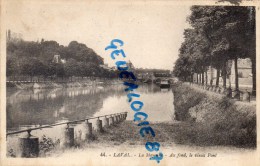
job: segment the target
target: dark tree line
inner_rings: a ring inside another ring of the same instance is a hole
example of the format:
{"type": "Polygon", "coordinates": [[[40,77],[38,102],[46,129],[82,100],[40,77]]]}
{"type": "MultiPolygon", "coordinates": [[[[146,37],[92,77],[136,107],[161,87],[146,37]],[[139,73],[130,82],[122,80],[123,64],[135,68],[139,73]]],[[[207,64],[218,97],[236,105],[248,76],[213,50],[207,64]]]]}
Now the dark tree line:
{"type": "Polygon", "coordinates": [[[106,69],[99,66],[104,64],[103,58],[96,54],[92,49],[87,47],[85,44],[79,43],[75,41],[70,42],[68,46],[59,45],[56,41],[44,41],[42,38],[41,42],[28,41],[12,39],[7,41],[7,77],[11,77],[14,79],[18,76],[27,76],[31,78],[37,76],[35,77],[52,78],[72,78],[72,76],[81,77],[104,77],[115,78],[116,76],[116,72],[106,69]],[[60,55],[60,58],[66,61],[66,63],[57,62],[53,61],[55,55],[60,55]]]}
{"type": "Polygon", "coordinates": [[[219,78],[221,73],[224,89],[227,85],[226,81],[230,74],[230,70],[229,61],[233,61],[235,68],[235,86],[237,91],[239,89],[237,59],[240,58],[250,58],[252,63],[252,67],[253,95],[255,95],[256,85],[256,42],[255,19],[255,7],[223,6],[193,6],[191,9],[191,14],[188,19],[191,26],[191,28],[185,30],[184,35],[184,40],[179,51],[179,57],[175,63],[174,72],[175,75],[185,80],[189,77],[193,77],[193,73],[198,73],[201,78],[203,84],[207,83],[207,72],[210,66],[217,69],[216,86],[219,86],[219,78]],[[206,82],[204,79],[206,76],[206,82]]]}

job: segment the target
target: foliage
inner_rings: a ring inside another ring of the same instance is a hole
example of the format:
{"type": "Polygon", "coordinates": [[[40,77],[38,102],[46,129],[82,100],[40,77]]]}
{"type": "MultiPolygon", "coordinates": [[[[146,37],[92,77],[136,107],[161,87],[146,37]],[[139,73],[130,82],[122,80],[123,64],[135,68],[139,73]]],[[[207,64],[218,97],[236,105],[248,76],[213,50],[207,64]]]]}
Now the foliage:
{"type": "Polygon", "coordinates": [[[44,78],[51,77],[51,78],[58,77],[62,78],[65,77],[73,77],[71,76],[83,77],[98,76],[103,77],[114,76],[110,70],[104,69],[99,65],[104,65],[103,58],[96,54],[95,51],[88,47],[84,44],[74,41],[70,42],[68,46],[59,45],[56,41],[44,41],[42,38],[41,42],[28,41],[20,40],[7,40],[7,69],[6,73],[8,77],[12,76],[13,77],[22,75],[25,76],[36,77],[43,76],[44,78]],[[59,54],[60,58],[59,62],[53,62],[54,56],[59,54]],[[61,59],[65,61],[65,63],[61,63],[61,59]]]}
{"type": "Polygon", "coordinates": [[[223,76],[230,72],[227,71],[228,67],[227,60],[236,60],[239,58],[251,58],[252,62],[253,83],[255,84],[255,58],[256,54],[255,35],[255,7],[225,6],[191,6],[191,14],[187,20],[190,24],[192,28],[186,29],[184,32],[184,40],[179,51],[179,58],[176,62],[174,69],[176,76],[184,78],[195,73],[203,73],[207,71],[207,67],[211,66],[221,71],[223,76]]]}
{"type": "Polygon", "coordinates": [[[50,138],[49,138],[44,135],[43,134],[42,139],[39,144],[39,148],[41,152],[42,151],[45,155],[48,151],[49,153],[52,149],[53,151],[58,145],[59,147],[60,141],[58,138],[55,142],[50,138]]]}

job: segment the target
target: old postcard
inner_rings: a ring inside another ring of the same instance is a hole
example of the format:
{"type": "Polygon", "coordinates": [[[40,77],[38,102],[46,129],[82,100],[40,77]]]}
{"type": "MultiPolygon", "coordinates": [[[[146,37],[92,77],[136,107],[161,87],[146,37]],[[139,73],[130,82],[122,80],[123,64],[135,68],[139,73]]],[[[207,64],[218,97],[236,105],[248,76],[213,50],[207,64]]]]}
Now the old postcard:
{"type": "Polygon", "coordinates": [[[108,165],[137,166],[141,165],[184,166],[201,165],[205,166],[220,165],[253,166],[260,165],[259,140],[259,117],[258,113],[259,91],[258,85],[259,79],[259,31],[260,3],[256,0],[157,0],[151,1],[139,0],[1,0],[1,37],[0,76],[1,135],[0,139],[1,147],[0,166],[95,166],[108,165]]]}

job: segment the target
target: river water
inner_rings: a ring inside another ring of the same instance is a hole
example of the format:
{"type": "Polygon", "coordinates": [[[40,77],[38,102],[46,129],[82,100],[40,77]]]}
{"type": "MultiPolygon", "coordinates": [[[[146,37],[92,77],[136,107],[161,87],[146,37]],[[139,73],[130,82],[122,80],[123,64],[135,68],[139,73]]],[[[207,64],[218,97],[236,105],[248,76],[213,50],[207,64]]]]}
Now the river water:
{"type": "MultiPolygon", "coordinates": [[[[107,115],[113,113],[128,112],[127,120],[133,120],[134,112],[131,110],[130,105],[127,101],[127,94],[124,90],[124,86],[120,84],[119,85],[99,86],[95,86],[75,88],[46,89],[36,90],[23,90],[7,89],[7,132],[15,131],[23,129],[62,122],[70,121],[103,115],[107,115]]],[[[148,113],[148,122],[153,122],[172,121],[174,115],[173,94],[171,89],[161,89],[155,85],[145,85],[147,84],[138,86],[136,93],[140,94],[139,100],[143,102],[144,104],[142,111],[148,113]]],[[[64,131],[64,126],[56,126],[56,127],[32,131],[32,135],[39,137],[46,136],[54,139],[59,139],[64,131]]],[[[17,139],[21,134],[8,136],[8,144],[17,144],[17,139]]],[[[81,127],[77,125],[73,127],[81,127]]]]}

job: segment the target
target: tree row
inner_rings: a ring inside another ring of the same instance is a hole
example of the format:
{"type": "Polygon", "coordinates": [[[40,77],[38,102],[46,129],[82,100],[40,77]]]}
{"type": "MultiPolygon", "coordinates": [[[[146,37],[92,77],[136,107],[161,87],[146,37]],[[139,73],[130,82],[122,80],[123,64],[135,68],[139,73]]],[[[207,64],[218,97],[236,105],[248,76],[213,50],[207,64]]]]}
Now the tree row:
{"type": "MultiPolygon", "coordinates": [[[[227,88],[227,78],[230,78],[231,73],[229,61],[234,61],[235,75],[235,89],[239,91],[238,66],[238,59],[250,58],[251,61],[253,89],[252,93],[255,95],[256,91],[256,43],[255,20],[255,7],[227,6],[193,6],[191,9],[191,15],[186,19],[190,24],[190,28],[185,29],[184,34],[184,41],[181,46],[177,60],[174,67],[174,75],[184,80],[191,79],[195,73],[201,75],[202,79],[206,75],[207,79],[207,72],[211,66],[217,70],[216,78],[214,84],[218,87],[220,74],[223,80],[223,87],[227,88]]],[[[205,84],[206,83],[203,79],[201,83],[205,84]]],[[[212,84],[213,80],[210,81],[212,84]]]]}

